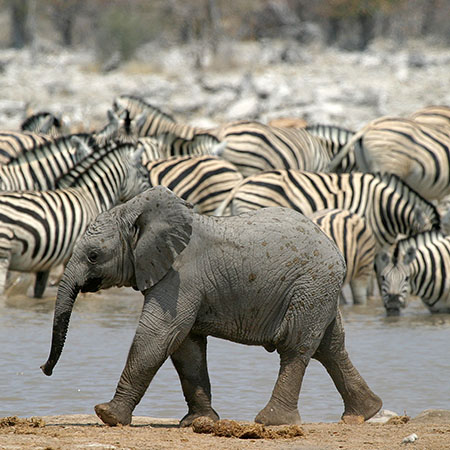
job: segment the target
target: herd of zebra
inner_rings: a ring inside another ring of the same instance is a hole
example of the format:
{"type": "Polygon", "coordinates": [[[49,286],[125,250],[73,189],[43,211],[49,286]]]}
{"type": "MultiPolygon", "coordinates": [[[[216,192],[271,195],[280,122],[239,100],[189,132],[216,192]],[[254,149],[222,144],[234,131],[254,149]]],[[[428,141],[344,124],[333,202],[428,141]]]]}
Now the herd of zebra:
{"type": "Polygon", "coordinates": [[[371,283],[376,273],[386,312],[398,314],[409,295],[418,295],[431,312],[450,312],[450,239],[441,225],[447,219],[441,206],[450,194],[450,108],[445,106],[428,106],[404,118],[388,117],[377,118],[356,132],[332,125],[308,124],[301,120],[287,124],[238,121],[206,129],[180,123],[171,116],[137,96],[121,95],[114,99],[103,128],[87,133],[65,134],[60,120],[50,113],[42,112],[31,116],[22,123],[20,130],[0,131],[0,294],[7,288],[7,271],[36,272],[34,296],[41,297],[46,287],[50,270],[67,261],[77,240],[99,213],[131,198],[149,187],[161,184],[192,204],[200,214],[232,215],[262,207],[277,206],[292,208],[308,216],[337,243],[347,262],[346,282],[350,285],[354,303],[365,304],[371,283]]]}

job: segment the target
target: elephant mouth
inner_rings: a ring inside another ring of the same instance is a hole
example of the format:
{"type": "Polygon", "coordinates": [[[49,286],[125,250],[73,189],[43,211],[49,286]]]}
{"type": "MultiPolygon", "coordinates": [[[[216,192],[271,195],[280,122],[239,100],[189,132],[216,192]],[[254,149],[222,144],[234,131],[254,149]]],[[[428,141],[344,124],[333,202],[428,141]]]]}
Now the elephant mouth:
{"type": "Polygon", "coordinates": [[[102,283],[102,279],[98,277],[94,278],[92,278],[88,279],[86,283],[82,286],[80,290],[82,293],[91,292],[96,292],[101,289],[102,283]]]}

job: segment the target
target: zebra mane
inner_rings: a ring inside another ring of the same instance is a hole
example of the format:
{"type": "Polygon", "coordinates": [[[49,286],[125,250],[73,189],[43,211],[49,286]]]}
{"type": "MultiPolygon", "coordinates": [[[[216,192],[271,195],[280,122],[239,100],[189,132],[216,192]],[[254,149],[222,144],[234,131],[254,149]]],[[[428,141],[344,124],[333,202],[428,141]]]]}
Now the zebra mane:
{"type": "Polygon", "coordinates": [[[56,180],[56,186],[59,188],[64,188],[74,186],[80,179],[85,174],[93,167],[98,165],[99,161],[103,160],[115,152],[119,152],[126,149],[135,149],[134,145],[127,143],[111,143],[111,144],[95,148],[94,152],[84,158],[66,174],[63,175],[56,180]]]}
{"type": "Polygon", "coordinates": [[[113,101],[113,107],[116,111],[120,109],[119,104],[118,106],[117,100],[120,99],[126,100],[129,104],[133,105],[138,108],[144,113],[156,113],[162,116],[167,120],[171,122],[176,122],[175,118],[169,114],[163,111],[159,108],[147,102],[139,96],[133,95],[123,94],[113,101]]]}

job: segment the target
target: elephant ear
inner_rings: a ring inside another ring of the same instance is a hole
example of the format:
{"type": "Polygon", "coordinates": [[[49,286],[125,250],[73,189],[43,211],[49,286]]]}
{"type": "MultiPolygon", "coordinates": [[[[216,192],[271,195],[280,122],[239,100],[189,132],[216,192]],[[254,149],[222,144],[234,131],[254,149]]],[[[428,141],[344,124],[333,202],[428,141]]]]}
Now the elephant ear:
{"type": "Polygon", "coordinates": [[[157,186],[143,193],[144,203],[141,214],[139,214],[135,222],[137,234],[135,243],[134,254],[136,283],[139,290],[143,291],[151,287],[163,278],[172,266],[176,258],[189,243],[192,231],[193,211],[191,205],[178,197],[165,187],[157,186]]]}

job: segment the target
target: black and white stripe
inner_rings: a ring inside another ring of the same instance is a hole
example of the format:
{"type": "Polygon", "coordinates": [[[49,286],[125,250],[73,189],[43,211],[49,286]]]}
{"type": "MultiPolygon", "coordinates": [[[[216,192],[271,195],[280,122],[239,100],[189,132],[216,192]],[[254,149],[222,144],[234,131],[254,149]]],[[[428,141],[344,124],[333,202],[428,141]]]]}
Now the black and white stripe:
{"type": "Polygon", "coordinates": [[[0,165],[9,163],[13,159],[15,159],[19,155],[42,144],[48,143],[54,140],[49,136],[25,131],[21,132],[15,131],[0,131],[0,165]]]}
{"type": "Polygon", "coordinates": [[[22,131],[26,131],[48,135],[52,137],[56,137],[62,135],[62,123],[60,119],[51,113],[46,111],[40,111],[40,112],[33,114],[29,116],[22,122],[20,127],[22,131]]]}
{"type": "Polygon", "coordinates": [[[410,119],[383,117],[371,122],[355,134],[330,165],[330,170],[333,170],[343,157],[354,148],[357,169],[364,172],[379,173],[391,173],[396,175],[429,200],[439,200],[450,194],[450,132],[446,132],[445,127],[436,127],[425,125],[410,119]]]}
{"type": "Polygon", "coordinates": [[[28,190],[47,190],[55,188],[55,181],[70,170],[80,161],[94,150],[95,146],[93,138],[88,134],[78,134],[56,138],[52,141],[38,146],[17,156],[6,165],[0,166],[0,190],[4,191],[7,190],[19,191],[28,190]]]}
{"type": "MultiPolygon", "coordinates": [[[[67,261],[77,240],[99,213],[129,199],[148,188],[147,174],[141,164],[142,150],[136,150],[133,146],[125,144],[115,147],[103,148],[83,160],[73,170],[58,181],[60,186],[73,186],[47,191],[0,192],[0,232],[6,229],[13,236],[8,244],[7,233],[1,233],[3,269],[7,266],[10,270],[43,273],[67,261]]],[[[43,292],[42,282],[47,277],[42,277],[40,286],[35,285],[35,296],[41,296],[43,292]]],[[[5,284],[6,271],[4,269],[0,275],[0,286],[5,284]]]]}
{"type": "Polygon", "coordinates": [[[214,213],[221,216],[226,207],[230,206],[232,215],[246,211],[271,206],[288,207],[299,211],[306,215],[325,209],[336,208],[348,210],[365,218],[372,230],[380,248],[394,243],[400,234],[406,236],[440,226],[440,218],[435,206],[423,198],[395,175],[378,175],[356,172],[348,174],[323,173],[289,170],[278,170],[255,175],[246,179],[234,189],[214,213]]]}
{"type": "Polygon", "coordinates": [[[176,122],[172,117],[139,98],[131,96],[120,96],[114,100],[114,108],[118,113],[128,108],[130,119],[135,122],[134,128],[137,136],[149,136],[158,137],[164,134],[188,140],[192,139],[197,135],[209,135],[223,145],[223,151],[210,151],[235,165],[245,177],[255,173],[267,170],[288,168],[317,171],[326,170],[330,161],[330,156],[324,141],[303,129],[272,127],[256,121],[238,121],[229,123],[207,130],[176,122]]]}
{"type": "Polygon", "coordinates": [[[337,209],[327,209],[318,211],[309,216],[335,243],[345,258],[347,269],[344,284],[350,284],[354,304],[365,304],[367,300],[369,282],[373,273],[374,263],[376,253],[377,243],[371,229],[364,218],[347,210],[337,209]]]}
{"type": "Polygon", "coordinates": [[[238,121],[218,128],[212,133],[222,142],[227,142],[224,150],[219,156],[234,164],[245,177],[264,171],[276,169],[293,169],[317,171],[325,171],[329,165],[330,157],[322,139],[315,136],[303,129],[271,127],[262,123],[250,121],[238,121]]]}
{"type": "Polygon", "coordinates": [[[130,132],[137,137],[150,136],[157,136],[163,133],[170,133],[175,136],[186,139],[191,139],[196,132],[201,132],[201,130],[194,127],[176,122],[174,118],[169,114],[164,112],[159,108],[148,103],[143,99],[137,96],[129,95],[120,95],[113,100],[113,110],[119,115],[127,111],[131,126],[130,132]]]}
{"type": "Polygon", "coordinates": [[[447,132],[450,132],[450,107],[442,105],[432,105],[421,109],[411,114],[409,118],[421,124],[425,125],[439,128],[443,127],[447,128],[447,132]]]}
{"type": "Polygon", "coordinates": [[[169,158],[146,163],[146,167],[148,171],[150,186],[162,185],[167,187],[180,197],[194,205],[198,213],[211,214],[215,210],[234,187],[243,180],[242,174],[230,163],[214,156],[204,155],[193,157],[189,156],[169,158]]]}
{"type": "MultiPolygon", "coordinates": [[[[340,153],[345,146],[355,134],[355,132],[345,128],[333,125],[317,124],[305,126],[306,131],[322,139],[328,152],[330,159],[332,159],[340,153]]],[[[349,151],[337,167],[333,170],[338,173],[348,173],[356,170],[355,156],[353,151],[349,151]]]]}
{"type": "Polygon", "coordinates": [[[143,164],[160,159],[164,159],[175,156],[186,156],[213,155],[221,153],[226,143],[222,143],[216,138],[209,134],[195,134],[192,139],[186,139],[180,138],[169,133],[164,133],[157,137],[141,137],[136,140],[136,145],[144,147],[143,164]]]}
{"type": "Polygon", "coordinates": [[[384,305],[388,314],[397,314],[406,306],[408,296],[419,296],[430,312],[450,312],[450,237],[438,231],[428,231],[400,240],[396,245],[392,255],[384,253],[377,258],[377,269],[381,283],[381,292],[384,305]]]}

